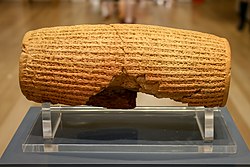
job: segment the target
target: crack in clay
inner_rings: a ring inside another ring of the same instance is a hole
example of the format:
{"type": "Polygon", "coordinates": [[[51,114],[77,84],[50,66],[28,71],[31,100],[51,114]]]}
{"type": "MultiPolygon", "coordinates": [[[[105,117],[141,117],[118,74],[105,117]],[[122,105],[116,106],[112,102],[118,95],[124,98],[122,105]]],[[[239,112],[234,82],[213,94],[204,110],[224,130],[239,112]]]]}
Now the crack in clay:
{"type": "MultiPolygon", "coordinates": [[[[94,96],[103,91],[106,89],[110,88],[113,82],[115,82],[116,78],[121,75],[116,75],[115,76],[114,75],[110,81],[110,83],[105,87],[101,87],[98,93],[97,91],[94,95],[94,96]]],[[[124,42],[123,40],[116,29],[113,25],[109,24],[109,25],[116,33],[116,34],[121,41],[122,45],[124,46],[124,42]]],[[[121,73],[127,75],[127,73],[125,67],[123,65],[125,64],[125,60],[123,58],[122,65],[122,66],[120,70],[121,70],[121,73]]],[[[125,58],[126,53],[124,47],[121,46],[118,47],[123,51],[124,55],[125,58]]]]}
{"type": "MultiPolygon", "coordinates": [[[[148,94],[150,94],[156,97],[158,97],[158,92],[160,84],[160,82],[153,83],[150,81],[146,80],[146,74],[144,74],[133,76],[129,75],[125,67],[124,68],[125,62],[125,58],[123,61],[123,65],[121,68],[121,70],[122,74],[113,77],[108,87],[112,86],[113,85],[117,85],[116,80],[122,80],[121,82],[117,81],[125,87],[123,88],[129,89],[129,87],[124,86],[126,85],[130,85],[130,84],[134,85],[134,90],[135,88],[137,92],[142,92],[148,94]],[[130,79],[132,80],[129,80],[130,79]]],[[[127,54],[124,48],[125,41],[122,38],[117,30],[114,25],[108,25],[113,28],[120,40],[121,40],[122,46],[119,46],[119,47],[124,53],[124,59],[126,54],[127,54]]]]}
{"type": "MultiPolygon", "coordinates": [[[[125,43],[119,33],[113,25],[108,25],[111,27],[112,27],[121,41],[123,46],[124,46],[124,42],[125,43]]],[[[124,53],[125,54],[127,54],[125,51],[124,47],[119,46],[120,48],[124,53]]]]}
{"type": "Polygon", "coordinates": [[[191,97],[197,94],[200,94],[202,90],[200,87],[199,89],[198,89],[190,95],[184,96],[180,99],[185,98],[193,98],[191,97]]]}

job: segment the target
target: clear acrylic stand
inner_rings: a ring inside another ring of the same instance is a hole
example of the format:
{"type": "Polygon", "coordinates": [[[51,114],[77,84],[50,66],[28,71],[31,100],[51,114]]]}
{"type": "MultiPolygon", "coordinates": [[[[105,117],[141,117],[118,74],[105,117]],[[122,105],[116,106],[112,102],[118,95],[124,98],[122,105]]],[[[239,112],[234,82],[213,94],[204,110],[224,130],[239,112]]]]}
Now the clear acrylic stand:
{"type": "MultiPolygon", "coordinates": [[[[46,139],[53,139],[57,130],[58,127],[61,120],[61,111],[60,113],[62,107],[52,107],[51,108],[50,103],[43,103],[42,106],[42,122],[43,138],[46,139]],[[53,111],[58,111],[54,114],[53,111]]],[[[184,110],[187,111],[191,111],[195,110],[196,112],[196,118],[195,116],[202,137],[204,141],[211,142],[214,138],[214,111],[218,111],[218,109],[214,108],[206,108],[202,107],[190,108],[189,106],[189,110],[184,110]]],[[[165,111],[170,111],[183,109],[183,107],[179,108],[174,107],[174,108],[169,107],[171,108],[164,108],[165,111]]],[[[70,111],[68,110],[72,108],[70,107],[64,107],[64,109],[70,111]]],[[[162,107],[158,108],[153,108],[154,110],[163,109],[162,107]]],[[[136,108],[137,110],[141,108],[136,108]]],[[[79,108],[74,108],[77,109],[81,109],[79,108]]],[[[144,109],[143,107],[140,109],[144,109]]],[[[96,108],[92,108],[90,109],[94,109],[96,108]]]]}
{"type": "Polygon", "coordinates": [[[52,113],[50,105],[50,103],[42,103],[42,124],[43,138],[46,139],[53,139],[54,137],[61,120],[61,112],[52,113]]]}
{"type": "Polygon", "coordinates": [[[144,153],[148,152],[152,153],[171,153],[175,152],[190,153],[235,153],[237,148],[228,130],[219,108],[189,107],[137,107],[134,109],[125,110],[119,109],[107,109],[100,107],[76,106],[54,106],[49,103],[42,103],[41,114],[36,122],[23,146],[23,152],[115,152],[137,152],[144,153]]]}

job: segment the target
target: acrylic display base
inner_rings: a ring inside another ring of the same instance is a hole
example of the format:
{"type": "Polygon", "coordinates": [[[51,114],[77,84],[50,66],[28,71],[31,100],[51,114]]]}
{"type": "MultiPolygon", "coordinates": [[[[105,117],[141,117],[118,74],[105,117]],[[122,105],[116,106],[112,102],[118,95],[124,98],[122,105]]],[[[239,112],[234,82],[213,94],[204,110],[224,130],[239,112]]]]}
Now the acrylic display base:
{"type": "Polygon", "coordinates": [[[50,106],[50,103],[44,103],[42,106],[42,111],[34,125],[25,142],[22,146],[24,152],[79,152],[112,153],[116,152],[133,153],[189,153],[236,153],[237,147],[231,136],[229,131],[222,116],[219,108],[187,107],[138,107],[134,109],[125,110],[117,109],[106,109],[98,107],[94,107],[80,106],[76,107],[66,106],[50,106]]]}

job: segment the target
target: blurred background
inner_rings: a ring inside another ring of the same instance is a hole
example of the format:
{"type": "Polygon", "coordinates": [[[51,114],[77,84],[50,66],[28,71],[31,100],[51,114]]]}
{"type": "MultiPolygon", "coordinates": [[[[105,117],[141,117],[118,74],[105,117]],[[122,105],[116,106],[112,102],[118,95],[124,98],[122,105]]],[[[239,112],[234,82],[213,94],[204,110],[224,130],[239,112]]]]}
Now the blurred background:
{"type": "MultiPolygon", "coordinates": [[[[177,28],[194,30],[214,34],[228,39],[230,43],[232,52],[232,75],[231,84],[227,106],[235,122],[246,142],[250,147],[250,61],[250,40],[249,1],[245,0],[0,0],[0,68],[0,157],[24,117],[30,106],[39,105],[25,99],[20,90],[18,80],[19,57],[21,50],[23,36],[27,31],[44,27],[64,25],[87,24],[131,23],[157,25],[177,28]]],[[[161,99],[159,104],[170,105],[176,105],[171,101],[161,99]]],[[[143,105],[147,100],[151,100],[152,97],[147,97],[144,102],[139,100],[139,104],[143,105]]]]}

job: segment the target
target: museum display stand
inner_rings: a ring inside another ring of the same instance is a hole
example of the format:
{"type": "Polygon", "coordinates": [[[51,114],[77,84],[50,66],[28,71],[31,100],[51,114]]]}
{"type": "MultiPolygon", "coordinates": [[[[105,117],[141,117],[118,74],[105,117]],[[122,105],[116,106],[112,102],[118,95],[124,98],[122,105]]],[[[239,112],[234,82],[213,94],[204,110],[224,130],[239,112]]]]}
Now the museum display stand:
{"type": "Polygon", "coordinates": [[[80,106],[58,106],[47,103],[42,103],[41,111],[22,146],[23,152],[59,152],[114,153],[116,152],[121,153],[224,153],[231,154],[236,153],[237,149],[236,144],[229,131],[219,108],[191,107],[137,107],[133,109],[108,109],[100,107],[80,106]]]}

